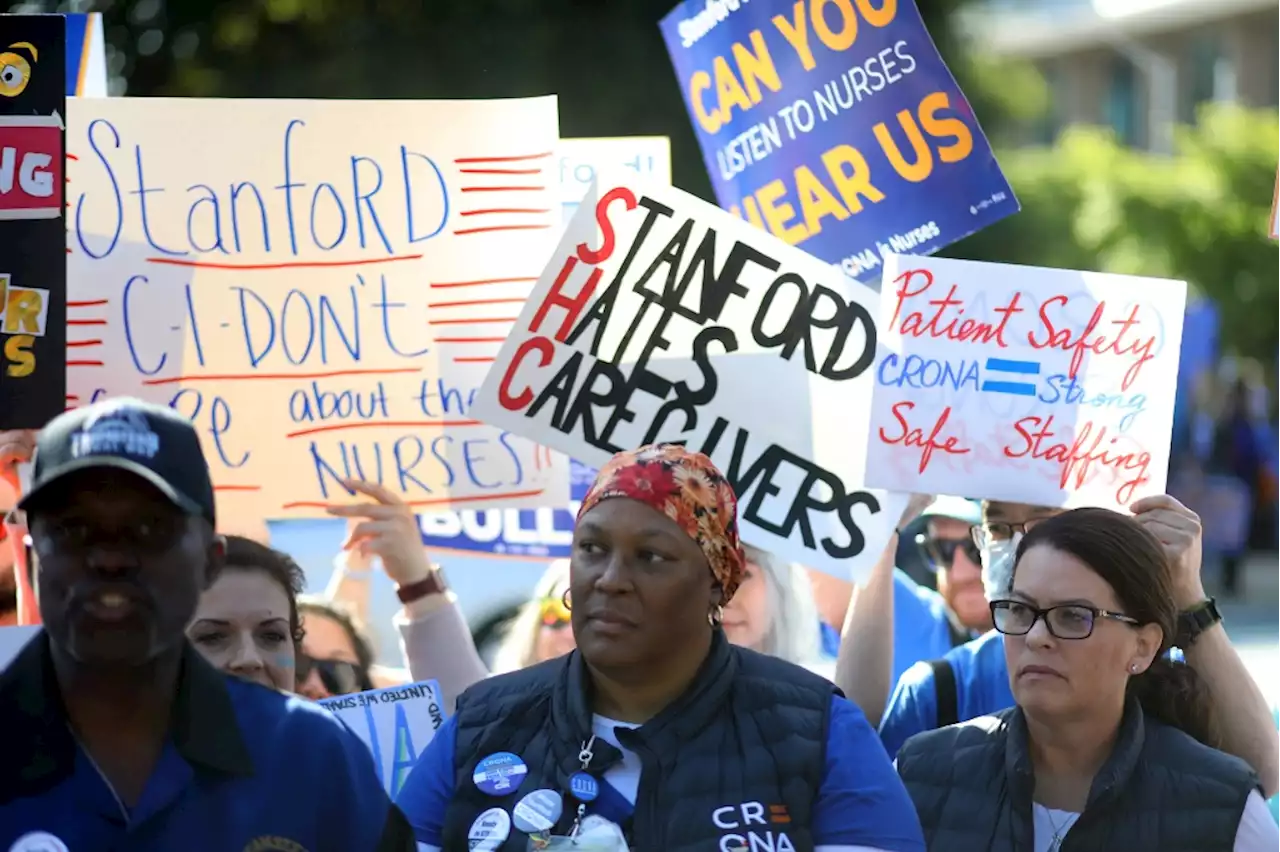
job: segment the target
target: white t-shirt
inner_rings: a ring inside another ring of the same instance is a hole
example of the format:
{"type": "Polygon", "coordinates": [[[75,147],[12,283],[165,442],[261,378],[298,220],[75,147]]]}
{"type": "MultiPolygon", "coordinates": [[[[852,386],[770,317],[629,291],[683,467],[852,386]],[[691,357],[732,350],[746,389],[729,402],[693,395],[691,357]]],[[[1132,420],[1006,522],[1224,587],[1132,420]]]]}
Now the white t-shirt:
{"type": "MultiPolygon", "coordinates": [[[[1274,852],[1280,845],[1280,828],[1272,817],[1265,801],[1258,792],[1253,791],[1246,802],[1237,831],[1233,852],[1274,852]]],[[[1049,808],[1036,804],[1034,808],[1034,852],[1054,852],[1054,838],[1063,839],[1078,817],[1077,813],[1049,808]]]]}

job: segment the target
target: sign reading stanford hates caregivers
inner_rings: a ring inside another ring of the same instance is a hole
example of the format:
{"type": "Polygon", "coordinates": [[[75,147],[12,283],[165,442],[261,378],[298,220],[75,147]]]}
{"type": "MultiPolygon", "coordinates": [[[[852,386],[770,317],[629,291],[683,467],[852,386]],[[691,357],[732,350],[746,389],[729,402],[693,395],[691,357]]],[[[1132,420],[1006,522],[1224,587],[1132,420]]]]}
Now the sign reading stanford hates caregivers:
{"type": "Polygon", "coordinates": [[[659,442],[678,442],[709,455],[737,491],[744,540],[780,556],[845,578],[872,565],[901,513],[899,500],[863,488],[876,341],[877,293],[844,278],[837,270],[687,193],[616,172],[602,177],[579,209],[473,403],[479,418],[598,467],[619,451],[659,442]]]}
{"type": "Polygon", "coordinates": [[[1122,510],[1136,498],[1165,491],[1186,292],[1185,282],[1118,275],[890,254],[886,260],[867,481],[876,486],[1058,507],[1095,505],[1122,510]]]}
{"type": "Polygon", "coordinates": [[[1018,211],[1019,205],[970,106],[933,43],[913,0],[689,0],[678,4],[660,24],[719,205],[826,262],[838,264],[847,275],[876,288],[886,251],[929,254],[1018,211]]]}

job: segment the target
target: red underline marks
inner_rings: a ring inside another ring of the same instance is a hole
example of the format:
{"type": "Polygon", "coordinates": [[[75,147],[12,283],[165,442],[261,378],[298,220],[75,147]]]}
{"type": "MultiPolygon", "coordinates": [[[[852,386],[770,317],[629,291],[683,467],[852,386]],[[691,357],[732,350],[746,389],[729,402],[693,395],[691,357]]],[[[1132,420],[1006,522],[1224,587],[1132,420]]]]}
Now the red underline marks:
{"type": "Polygon", "coordinates": [[[496,323],[515,323],[519,318],[513,317],[511,318],[486,318],[464,319],[438,320],[429,320],[429,325],[446,325],[469,324],[496,323]]]}
{"type": "Polygon", "coordinates": [[[432,282],[429,286],[433,288],[451,288],[512,283],[536,283],[538,277],[521,277],[519,278],[505,278],[482,280],[455,282],[432,282]]]}
{"type": "Polygon", "coordinates": [[[426,428],[433,427],[440,428],[447,427],[452,428],[484,425],[482,421],[471,419],[456,420],[391,421],[368,421],[349,423],[340,423],[294,431],[286,434],[286,438],[292,438],[316,434],[360,428],[426,428]]]}
{"type": "Polygon", "coordinates": [[[463,174],[480,174],[503,175],[525,175],[540,174],[543,170],[539,168],[529,169],[504,169],[500,168],[490,169],[469,169],[465,168],[458,171],[463,174]]]}
{"type": "Polygon", "coordinates": [[[64,396],[66,401],[77,401],[81,398],[77,395],[73,394],[68,394],[64,396]]]}
{"type": "Polygon", "coordinates": [[[77,319],[74,320],[70,319],[66,321],[68,326],[103,326],[107,325],[107,321],[102,319],[91,319],[87,320],[77,319]]]}
{"type": "Polygon", "coordinates": [[[504,162],[514,162],[532,160],[546,158],[552,156],[554,152],[546,152],[537,154],[512,156],[477,157],[457,158],[453,161],[459,165],[504,162]]]}
{"type": "Polygon", "coordinates": [[[508,338],[502,337],[435,337],[435,343],[503,343],[508,338]]]}
{"type": "MultiPolygon", "coordinates": [[[[425,506],[437,506],[460,503],[468,503],[492,500],[506,500],[537,496],[544,493],[545,488],[536,490],[457,497],[449,497],[421,500],[405,501],[407,505],[412,507],[425,506]]],[[[283,504],[282,509],[292,509],[313,508],[320,509],[327,508],[331,503],[312,501],[299,501],[283,504]]]]}
{"type": "Polygon", "coordinates": [[[339,261],[304,261],[252,264],[221,263],[206,261],[155,257],[147,258],[147,262],[158,264],[193,268],[250,271],[307,268],[326,268],[362,266],[421,259],[423,254],[413,254],[370,259],[339,261]]]}
{"type": "Polygon", "coordinates": [[[148,386],[165,385],[202,381],[272,380],[295,380],[342,377],[348,376],[371,375],[415,374],[421,372],[421,368],[407,368],[405,369],[367,369],[343,370],[309,373],[270,373],[190,375],[144,380],[143,384],[148,386]]]}
{"type": "Polygon", "coordinates": [[[100,367],[104,366],[104,362],[99,360],[69,360],[65,363],[67,367],[100,367]]]}
{"type": "Polygon", "coordinates": [[[67,307],[83,307],[104,306],[110,303],[108,299],[99,299],[97,300],[73,301],[67,301],[67,307]]]}
{"type": "Polygon", "coordinates": [[[456,363],[492,363],[496,361],[496,357],[456,357],[452,359],[456,363]]]}
{"type": "Polygon", "coordinates": [[[510,214],[546,214],[551,212],[549,208],[487,208],[467,211],[459,211],[459,215],[464,217],[468,216],[483,215],[510,214]]]}
{"type": "Polygon", "coordinates": [[[103,341],[100,339],[90,339],[92,340],[74,341],[66,341],[67,348],[86,347],[102,345],[103,341]]]}
{"type": "Polygon", "coordinates": [[[461,187],[460,191],[464,193],[473,192],[540,191],[545,191],[546,186],[498,186],[494,187],[482,186],[474,186],[472,187],[461,187]]]}
{"type": "Polygon", "coordinates": [[[512,231],[535,230],[546,229],[552,227],[548,224],[543,224],[539,225],[512,225],[481,227],[452,231],[455,236],[465,235],[489,232],[512,231]]]}
{"type": "Polygon", "coordinates": [[[227,492],[253,492],[262,491],[261,486],[253,485],[214,485],[213,489],[216,493],[220,491],[227,492]]]}
{"type": "Polygon", "coordinates": [[[515,298],[504,298],[482,299],[457,301],[437,302],[428,303],[428,308],[442,308],[468,306],[491,304],[518,304],[523,303],[528,300],[522,297],[515,298]]]}
{"type": "Polygon", "coordinates": [[[72,249],[70,248],[66,248],[65,250],[66,254],[70,254],[73,253],[72,249]]]}

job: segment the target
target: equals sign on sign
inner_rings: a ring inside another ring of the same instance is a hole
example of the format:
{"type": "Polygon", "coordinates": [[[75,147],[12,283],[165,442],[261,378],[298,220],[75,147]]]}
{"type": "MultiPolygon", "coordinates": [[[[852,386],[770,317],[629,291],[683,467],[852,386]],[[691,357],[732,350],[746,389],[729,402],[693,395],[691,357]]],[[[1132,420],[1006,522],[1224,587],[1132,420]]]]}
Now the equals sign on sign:
{"type": "MultiPolygon", "coordinates": [[[[989,373],[1003,373],[1027,377],[1038,376],[1040,372],[1040,364],[1036,362],[989,358],[985,361],[985,370],[989,373]]],[[[1035,396],[1038,388],[1034,382],[993,379],[982,381],[981,392],[996,393],[1023,396],[1035,396]]]]}

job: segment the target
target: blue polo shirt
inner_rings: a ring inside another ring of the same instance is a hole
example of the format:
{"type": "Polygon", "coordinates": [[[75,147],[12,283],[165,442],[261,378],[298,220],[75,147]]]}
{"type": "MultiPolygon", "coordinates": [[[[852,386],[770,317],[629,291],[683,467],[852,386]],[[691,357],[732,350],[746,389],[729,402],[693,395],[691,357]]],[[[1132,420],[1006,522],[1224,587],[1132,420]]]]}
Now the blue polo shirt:
{"type": "MultiPolygon", "coordinates": [[[[891,765],[880,751],[874,732],[857,706],[841,696],[832,696],[824,776],[814,801],[810,828],[816,846],[834,851],[871,848],[888,852],[924,852],[925,847],[915,808],[891,765]]],[[[454,793],[455,775],[456,715],[445,722],[420,756],[396,799],[413,826],[418,840],[428,852],[440,850],[445,814],[454,793]]],[[[607,777],[600,782],[600,795],[590,805],[589,812],[620,824],[632,815],[635,804],[610,784],[607,777]]]]}
{"type": "Polygon", "coordinates": [[[135,807],[126,809],[71,732],[55,679],[47,635],[41,634],[0,675],[0,731],[5,739],[0,767],[0,849],[10,849],[23,836],[33,849],[225,852],[411,852],[416,848],[410,827],[379,784],[369,750],[327,711],[308,701],[220,674],[189,645],[184,649],[171,733],[135,807]],[[36,845],[32,836],[43,837],[45,845],[36,845]]]}
{"type": "MultiPolygon", "coordinates": [[[[1001,634],[992,630],[941,655],[952,667],[955,677],[958,722],[997,712],[1014,706],[1015,700],[1012,694],[1001,634]]],[[[933,671],[927,660],[915,664],[904,673],[897,683],[881,721],[879,732],[881,740],[890,756],[895,756],[902,745],[910,736],[938,728],[938,706],[933,671]]]]}

